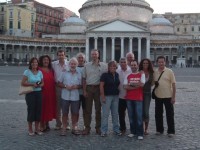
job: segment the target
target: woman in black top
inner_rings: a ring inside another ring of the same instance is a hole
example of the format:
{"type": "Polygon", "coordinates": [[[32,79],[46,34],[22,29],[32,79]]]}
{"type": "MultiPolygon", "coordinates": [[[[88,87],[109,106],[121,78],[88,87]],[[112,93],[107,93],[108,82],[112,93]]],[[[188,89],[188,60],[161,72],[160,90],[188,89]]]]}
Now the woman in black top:
{"type": "Polygon", "coordinates": [[[110,111],[111,111],[112,116],[113,130],[117,135],[121,135],[119,128],[118,119],[118,103],[119,99],[118,97],[119,93],[119,89],[118,88],[120,83],[118,74],[116,71],[117,65],[116,61],[110,61],[108,64],[108,72],[103,74],[102,75],[100,81],[100,91],[102,108],[102,112],[101,127],[101,136],[103,137],[107,135],[108,129],[108,119],[110,111]]]}

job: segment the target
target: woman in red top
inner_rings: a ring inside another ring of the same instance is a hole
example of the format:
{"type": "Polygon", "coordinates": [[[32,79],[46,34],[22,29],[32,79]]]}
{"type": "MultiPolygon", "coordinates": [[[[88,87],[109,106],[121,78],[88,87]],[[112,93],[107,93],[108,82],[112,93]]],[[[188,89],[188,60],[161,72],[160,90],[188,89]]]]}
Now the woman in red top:
{"type": "Polygon", "coordinates": [[[39,60],[39,66],[40,66],[39,70],[43,73],[44,85],[42,89],[42,107],[41,124],[41,131],[47,131],[50,129],[48,123],[50,121],[56,118],[56,101],[55,84],[54,75],[51,64],[51,58],[47,55],[43,55],[45,56],[41,56],[39,60]]]}
{"type": "Polygon", "coordinates": [[[142,73],[138,71],[138,63],[136,60],[132,60],[134,61],[131,61],[131,67],[132,73],[126,76],[124,82],[124,87],[127,91],[125,98],[127,101],[127,106],[129,119],[130,125],[131,134],[127,135],[130,137],[132,137],[137,136],[139,141],[143,139],[143,121],[142,117],[143,99],[143,90],[142,88],[145,82],[145,75],[142,73]]]}

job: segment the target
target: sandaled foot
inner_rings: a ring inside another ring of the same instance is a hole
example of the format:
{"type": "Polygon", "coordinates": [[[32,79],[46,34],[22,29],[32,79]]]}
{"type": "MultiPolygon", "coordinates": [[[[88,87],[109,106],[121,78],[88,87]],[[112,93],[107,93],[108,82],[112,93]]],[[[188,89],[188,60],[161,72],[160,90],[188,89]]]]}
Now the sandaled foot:
{"type": "Polygon", "coordinates": [[[62,129],[60,135],[61,136],[66,136],[67,132],[66,129],[62,129]]]}
{"type": "Polygon", "coordinates": [[[38,135],[42,135],[44,134],[40,131],[35,131],[35,134],[38,135]]]}
{"type": "Polygon", "coordinates": [[[80,130],[76,129],[72,129],[72,134],[76,135],[80,135],[81,134],[80,130]]]}
{"type": "Polygon", "coordinates": [[[28,132],[29,137],[30,136],[34,136],[36,134],[33,132],[28,132]]]}

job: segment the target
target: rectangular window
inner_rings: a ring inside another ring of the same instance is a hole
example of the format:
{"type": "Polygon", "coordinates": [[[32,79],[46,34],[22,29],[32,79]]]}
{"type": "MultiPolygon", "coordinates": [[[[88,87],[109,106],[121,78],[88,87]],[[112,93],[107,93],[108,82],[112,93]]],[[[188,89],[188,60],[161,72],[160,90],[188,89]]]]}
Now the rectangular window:
{"type": "Polygon", "coordinates": [[[179,30],[181,29],[177,28],[177,32],[181,31],[179,30]]]}
{"type": "Polygon", "coordinates": [[[198,61],[200,61],[200,56],[198,56],[198,61]]]}
{"type": "Polygon", "coordinates": [[[200,25],[199,27],[199,32],[200,30],[200,25]]]}
{"type": "Polygon", "coordinates": [[[192,27],[192,31],[194,32],[194,27],[192,27]]]}
{"type": "Polygon", "coordinates": [[[18,19],[21,19],[20,13],[21,14],[19,10],[18,13],[18,19]]]}
{"type": "Polygon", "coordinates": [[[11,18],[13,18],[13,13],[11,9],[9,16],[11,18]]]}
{"type": "Polygon", "coordinates": [[[3,12],[4,11],[4,7],[1,7],[1,11],[3,12]]]}
{"type": "Polygon", "coordinates": [[[187,28],[184,28],[184,31],[187,32],[187,28]]]}
{"type": "Polygon", "coordinates": [[[49,13],[50,17],[52,14],[51,10],[49,13]]]}
{"type": "Polygon", "coordinates": [[[18,29],[21,29],[21,23],[22,22],[18,21],[18,29]]]}
{"type": "Polygon", "coordinates": [[[31,14],[31,20],[34,21],[34,14],[31,14]]]}
{"type": "Polygon", "coordinates": [[[9,29],[13,29],[13,21],[9,21],[9,29]]]}
{"type": "Polygon", "coordinates": [[[34,31],[34,24],[31,24],[31,31],[34,31]]]}

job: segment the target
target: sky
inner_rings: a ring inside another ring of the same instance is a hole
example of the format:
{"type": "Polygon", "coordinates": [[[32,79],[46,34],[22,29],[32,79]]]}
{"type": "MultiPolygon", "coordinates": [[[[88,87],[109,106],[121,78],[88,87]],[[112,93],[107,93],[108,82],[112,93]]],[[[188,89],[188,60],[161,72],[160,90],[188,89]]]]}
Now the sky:
{"type": "MultiPolygon", "coordinates": [[[[179,13],[200,13],[200,7],[199,9],[200,1],[200,0],[146,0],[154,10],[154,13],[162,14],[166,12],[179,13]]],[[[65,7],[79,15],[79,13],[78,11],[81,7],[86,1],[87,0],[36,0],[39,2],[55,7],[61,6],[65,7]]],[[[0,0],[0,2],[7,1],[5,0],[0,0]]]]}

